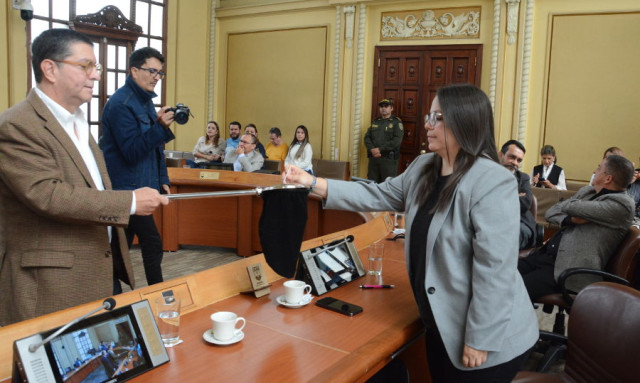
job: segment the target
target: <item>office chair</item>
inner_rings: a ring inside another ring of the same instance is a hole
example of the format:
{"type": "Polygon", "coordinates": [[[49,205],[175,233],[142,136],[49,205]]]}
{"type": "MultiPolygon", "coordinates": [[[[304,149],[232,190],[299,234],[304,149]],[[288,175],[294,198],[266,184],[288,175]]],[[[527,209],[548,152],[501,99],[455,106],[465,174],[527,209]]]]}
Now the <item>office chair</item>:
{"type": "Polygon", "coordinates": [[[588,382],[599,383],[614,382],[627,383],[638,382],[640,375],[640,364],[637,359],[640,354],[640,327],[638,320],[640,316],[640,292],[630,287],[608,282],[598,282],[585,287],[576,297],[568,324],[568,336],[564,337],[554,334],[557,341],[562,341],[566,346],[566,361],[564,370],[560,375],[526,371],[520,371],[512,382],[518,383],[573,382],[588,382]]]}
{"type": "MultiPolygon", "coordinates": [[[[566,288],[565,283],[570,276],[581,274],[588,274],[600,276],[606,281],[613,282],[628,286],[632,283],[640,254],[640,231],[637,227],[631,226],[626,236],[608,262],[604,271],[585,268],[575,268],[567,269],[558,276],[558,285],[562,288],[562,293],[550,294],[539,298],[536,303],[543,304],[543,311],[548,314],[552,314],[554,306],[558,308],[555,319],[552,333],[561,336],[565,335],[565,312],[570,313],[575,295],[575,293],[566,288]]],[[[562,343],[553,342],[553,335],[541,330],[541,339],[546,337],[547,341],[539,342],[536,351],[543,353],[544,357],[539,364],[538,371],[546,371],[555,360],[562,359],[566,348],[562,343]]]]}

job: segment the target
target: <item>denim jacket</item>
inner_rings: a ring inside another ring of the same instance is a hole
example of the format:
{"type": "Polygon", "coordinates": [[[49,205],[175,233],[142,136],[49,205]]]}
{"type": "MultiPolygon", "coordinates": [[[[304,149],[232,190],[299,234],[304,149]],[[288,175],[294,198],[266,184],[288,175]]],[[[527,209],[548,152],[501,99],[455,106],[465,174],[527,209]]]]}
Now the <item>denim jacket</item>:
{"type": "Polygon", "coordinates": [[[162,191],[162,185],[169,184],[169,180],[165,163],[163,145],[175,138],[172,132],[157,122],[157,113],[151,100],[157,95],[153,92],[148,92],[139,87],[132,78],[128,75],[125,85],[117,90],[109,99],[104,108],[102,118],[102,136],[100,140],[100,146],[103,151],[109,175],[113,185],[113,189],[124,190],[132,190],[143,187],[149,187],[162,191]]]}

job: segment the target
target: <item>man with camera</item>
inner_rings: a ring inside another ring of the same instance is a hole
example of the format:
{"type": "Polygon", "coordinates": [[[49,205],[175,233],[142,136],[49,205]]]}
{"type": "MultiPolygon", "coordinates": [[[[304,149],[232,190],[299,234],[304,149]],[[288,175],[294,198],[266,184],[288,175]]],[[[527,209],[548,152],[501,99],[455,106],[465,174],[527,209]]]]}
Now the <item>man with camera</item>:
{"type": "Polygon", "coordinates": [[[371,126],[367,131],[364,138],[364,142],[367,149],[367,154],[369,161],[367,178],[378,183],[382,182],[389,177],[393,177],[397,175],[399,153],[404,133],[402,121],[397,116],[392,116],[393,108],[393,103],[391,99],[383,99],[378,103],[380,116],[372,122],[371,126]]]}
{"type": "MultiPolygon", "coordinates": [[[[156,189],[162,193],[169,193],[169,180],[165,163],[163,145],[175,138],[168,126],[173,122],[176,108],[162,107],[157,114],[152,99],[156,97],[154,89],[158,82],[165,77],[164,67],[165,59],[159,51],[150,47],[144,47],[133,52],[129,59],[129,74],[124,85],[111,96],[105,106],[102,117],[102,135],[100,143],[114,190],[130,190],[145,186],[156,189]]],[[[135,235],[138,237],[148,286],[163,281],[161,266],[163,256],[162,241],[152,216],[132,216],[125,231],[129,248],[135,235]]],[[[114,284],[114,295],[121,292],[120,283],[116,280],[114,284]]]]}

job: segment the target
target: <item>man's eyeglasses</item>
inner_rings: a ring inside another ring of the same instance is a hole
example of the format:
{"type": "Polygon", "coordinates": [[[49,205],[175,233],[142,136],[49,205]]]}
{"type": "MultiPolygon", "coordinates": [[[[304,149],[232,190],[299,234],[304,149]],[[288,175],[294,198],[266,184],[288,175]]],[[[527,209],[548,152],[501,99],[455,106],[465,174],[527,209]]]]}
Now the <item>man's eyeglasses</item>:
{"type": "Polygon", "coordinates": [[[156,77],[157,75],[160,79],[164,79],[166,77],[166,73],[162,71],[160,71],[156,69],[151,68],[135,67],[138,68],[138,69],[146,71],[151,74],[152,77],[156,77]]]}
{"type": "Polygon", "coordinates": [[[244,144],[255,144],[252,142],[246,141],[244,140],[239,141],[244,144]]]}
{"type": "Polygon", "coordinates": [[[437,122],[438,121],[442,121],[443,119],[443,113],[434,111],[426,115],[425,116],[425,123],[429,123],[431,126],[435,126],[437,122]]]}
{"type": "Polygon", "coordinates": [[[86,75],[91,75],[92,71],[95,69],[98,75],[100,76],[102,72],[102,67],[100,63],[88,62],[87,63],[70,61],[66,60],[51,60],[58,63],[64,63],[69,65],[73,65],[81,67],[88,74],[86,75]]]}

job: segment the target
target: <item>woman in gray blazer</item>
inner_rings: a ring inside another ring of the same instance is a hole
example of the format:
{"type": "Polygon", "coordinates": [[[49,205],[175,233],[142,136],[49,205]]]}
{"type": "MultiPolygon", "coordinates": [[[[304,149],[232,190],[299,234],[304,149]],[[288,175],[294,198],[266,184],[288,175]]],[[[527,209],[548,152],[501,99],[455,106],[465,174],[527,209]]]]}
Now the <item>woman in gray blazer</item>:
{"type": "Polygon", "coordinates": [[[403,174],[379,184],[368,184],[329,180],[314,177],[294,166],[287,167],[283,177],[284,182],[306,185],[325,198],[325,208],[361,211],[404,211],[406,215],[405,253],[409,275],[422,320],[427,328],[427,357],[433,382],[510,382],[520,368],[538,337],[537,319],[517,269],[519,229],[519,207],[517,185],[511,173],[497,163],[497,151],[494,140],[492,108],[487,97],[478,87],[470,85],[455,85],[439,89],[425,121],[425,126],[430,153],[418,157],[403,174]]]}

